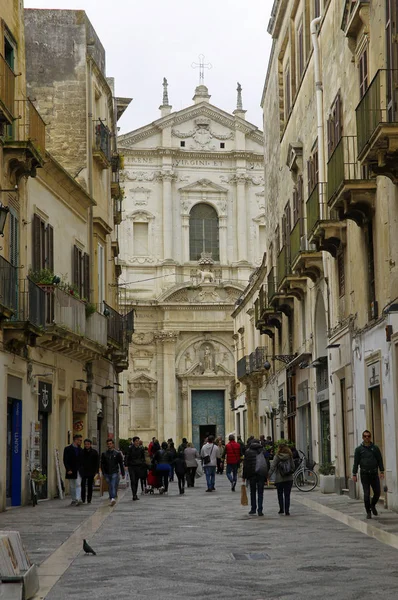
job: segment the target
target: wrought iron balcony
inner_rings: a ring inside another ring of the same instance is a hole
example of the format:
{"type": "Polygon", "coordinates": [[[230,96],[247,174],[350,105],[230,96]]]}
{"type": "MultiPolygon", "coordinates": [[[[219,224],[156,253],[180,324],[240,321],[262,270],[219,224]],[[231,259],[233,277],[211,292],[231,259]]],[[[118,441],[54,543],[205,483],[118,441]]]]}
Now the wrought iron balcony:
{"type": "Polygon", "coordinates": [[[256,363],[256,371],[260,371],[264,370],[264,364],[266,359],[267,353],[267,348],[263,347],[257,347],[255,351],[256,363]]]}
{"type": "Polygon", "coordinates": [[[68,331],[81,336],[85,335],[86,326],[85,303],[79,299],[55,286],[52,285],[48,286],[40,286],[45,290],[46,296],[46,327],[54,327],[68,330],[68,331]]]}
{"type": "Polygon", "coordinates": [[[290,271],[290,261],[289,252],[290,248],[286,243],[279,253],[277,260],[277,282],[278,288],[281,286],[288,275],[290,271]]]}
{"type": "Polygon", "coordinates": [[[114,198],[113,201],[113,215],[114,223],[115,225],[119,225],[122,221],[122,199],[120,198],[114,198]]]}
{"type": "Polygon", "coordinates": [[[14,121],[9,133],[5,139],[4,151],[6,154],[13,173],[17,176],[25,176],[34,175],[37,167],[43,166],[45,158],[46,146],[46,127],[44,122],[34,105],[29,99],[24,100],[18,100],[14,102],[14,121]]]}
{"type": "Polygon", "coordinates": [[[17,279],[17,269],[4,258],[0,255],[0,318],[9,318],[16,313],[18,305],[17,279]]]}
{"type": "Polygon", "coordinates": [[[276,294],[276,278],[275,267],[272,267],[267,277],[268,303],[269,307],[272,304],[272,300],[276,294]]]}
{"type": "Polygon", "coordinates": [[[237,379],[241,379],[245,377],[249,374],[250,365],[249,364],[249,356],[244,356],[244,357],[237,361],[237,379]]]}
{"type": "Polygon", "coordinates": [[[256,372],[256,355],[255,351],[253,352],[251,352],[249,356],[249,370],[250,374],[256,372]]]}
{"type": "Polygon", "coordinates": [[[28,345],[32,346],[36,346],[36,338],[44,334],[45,322],[45,291],[28,278],[16,281],[13,289],[15,298],[13,310],[13,314],[10,319],[3,322],[4,338],[4,342],[8,348],[17,351],[28,345]]]}
{"type": "Polygon", "coordinates": [[[110,132],[108,128],[104,125],[105,124],[101,121],[94,123],[94,156],[99,162],[103,168],[108,168],[111,163],[111,145],[110,132]]]}
{"type": "Polygon", "coordinates": [[[343,236],[345,232],[345,225],[339,221],[335,213],[330,211],[327,201],[327,183],[317,183],[310,194],[306,204],[307,226],[308,241],[315,244],[318,250],[323,250],[328,252],[335,257],[340,246],[343,241],[343,236]]]}
{"type": "MultiPolygon", "coordinates": [[[[117,199],[121,199],[122,195],[122,190],[120,184],[120,175],[119,171],[113,171],[112,169],[111,178],[111,194],[112,198],[117,199]]],[[[113,162],[113,157],[112,160],[113,162]]],[[[113,168],[113,163],[112,166],[113,168]]]]}
{"type": "Polygon", "coordinates": [[[294,226],[290,235],[290,246],[291,260],[290,262],[292,274],[299,277],[310,278],[314,283],[321,276],[322,270],[322,256],[320,251],[316,250],[315,246],[311,246],[308,241],[304,231],[304,219],[299,219],[294,226]]]}
{"type": "Polygon", "coordinates": [[[0,53],[0,122],[5,121],[12,125],[13,121],[14,115],[15,85],[15,74],[4,58],[0,53]]]}
{"type": "Polygon", "coordinates": [[[108,322],[106,317],[98,312],[95,312],[86,319],[85,332],[86,337],[91,340],[104,347],[108,346],[107,345],[108,329],[108,322]]]}
{"type": "Polygon", "coordinates": [[[397,162],[398,142],[398,111],[397,107],[398,81],[398,70],[381,69],[377,72],[356,108],[356,114],[358,141],[358,160],[363,164],[368,164],[375,175],[384,175],[390,178],[394,183],[398,183],[398,166],[397,162]]]}
{"type": "Polygon", "coordinates": [[[367,222],[373,209],[376,187],[376,179],[370,177],[370,167],[361,164],[357,159],[357,136],[343,136],[338,143],[329,159],[327,167],[328,175],[328,204],[331,210],[335,211],[341,221],[347,218],[352,219],[360,226],[367,222]]]}

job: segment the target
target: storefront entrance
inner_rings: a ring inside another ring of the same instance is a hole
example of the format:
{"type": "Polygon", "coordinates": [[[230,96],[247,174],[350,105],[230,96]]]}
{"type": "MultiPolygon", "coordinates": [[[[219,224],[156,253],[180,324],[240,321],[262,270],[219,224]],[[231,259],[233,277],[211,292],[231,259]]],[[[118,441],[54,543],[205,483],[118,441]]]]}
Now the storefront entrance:
{"type": "Polygon", "coordinates": [[[17,506],[21,505],[22,497],[22,427],[22,401],[8,397],[7,402],[7,438],[6,461],[6,502],[8,506],[17,506]]]}

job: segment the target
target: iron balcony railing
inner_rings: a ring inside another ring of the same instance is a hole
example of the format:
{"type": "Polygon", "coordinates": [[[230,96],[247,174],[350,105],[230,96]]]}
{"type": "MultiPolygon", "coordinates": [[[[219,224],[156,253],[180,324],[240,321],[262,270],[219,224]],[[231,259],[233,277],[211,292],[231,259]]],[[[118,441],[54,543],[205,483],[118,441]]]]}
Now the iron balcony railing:
{"type": "Polygon", "coordinates": [[[45,310],[47,326],[57,325],[79,335],[84,336],[86,332],[86,320],[85,303],[59,288],[55,286],[42,286],[41,287],[45,291],[46,305],[45,310]]]}
{"type": "Polygon", "coordinates": [[[273,297],[276,293],[276,280],[275,267],[272,267],[267,277],[268,300],[268,302],[271,302],[273,297]]]}
{"type": "Polygon", "coordinates": [[[369,179],[369,172],[368,168],[363,166],[358,162],[357,157],[358,153],[357,148],[357,136],[343,136],[339,141],[329,159],[327,167],[328,177],[328,183],[327,190],[328,202],[331,202],[343,186],[345,182],[369,179]]]}
{"type": "Polygon", "coordinates": [[[286,277],[288,275],[290,266],[289,259],[289,247],[286,243],[282,248],[278,256],[277,261],[277,274],[278,286],[280,286],[282,282],[286,277]]]}
{"type": "Polygon", "coordinates": [[[104,302],[104,314],[106,314],[107,322],[107,337],[119,345],[124,345],[125,334],[124,317],[120,313],[104,302]]]}
{"type": "Polygon", "coordinates": [[[358,154],[362,153],[378,126],[384,124],[398,124],[397,97],[398,70],[386,69],[380,69],[375,75],[356,109],[356,115],[358,142],[358,154]]]}
{"type": "Polygon", "coordinates": [[[113,201],[113,212],[114,224],[120,224],[122,221],[122,200],[119,198],[114,198],[113,201]]]}
{"type": "Polygon", "coordinates": [[[105,157],[108,161],[111,161],[111,153],[110,132],[108,128],[104,124],[101,120],[95,124],[95,149],[102,152],[105,157]]]}
{"type": "Polygon", "coordinates": [[[298,219],[292,230],[290,234],[290,250],[291,264],[293,264],[299,255],[301,251],[301,241],[302,237],[303,225],[302,219],[298,219]]]}
{"type": "Polygon", "coordinates": [[[256,371],[259,371],[264,369],[264,364],[266,360],[267,353],[267,349],[264,347],[257,347],[255,351],[256,361],[256,371]]]}
{"type": "Polygon", "coordinates": [[[256,355],[255,351],[253,352],[251,352],[249,356],[249,369],[250,373],[252,373],[256,371],[256,355]]]}
{"type": "Polygon", "coordinates": [[[0,304],[15,313],[18,307],[17,278],[17,268],[0,255],[0,304]]]}
{"type": "Polygon", "coordinates": [[[102,314],[96,311],[86,319],[85,330],[85,334],[87,338],[103,346],[107,347],[108,327],[108,322],[106,317],[102,314]]]}
{"type": "Polygon", "coordinates": [[[255,325],[257,325],[260,319],[260,303],[259,298],[257,298],[254,303],[255,322],[255,325]]]}
{"type": "MultiPolygon", "coordinates": [[[[15,79],[16,77],[13,71],[4,58],[0,53],[0,107],[2,106],[6,112],[6,120],[11,123],[14,115],[15,87],[15,79]]],[[[2,116],[0,112],[0,121],[2,116]]]]}
{"type": "Polygon", "coordinates": [[[265,287],[263,284],[260,288],[259,293],[259,308],[260,313],[259,315],[261,319],[264,309],[265,311],[266,305],[266,292],[265,287]]]}
{"type": "Polygon", "coordinates": [[[23,142],[31,142],[37,152],[44,158],[46,147],[46,127],[44,121],[30,99],[25,100],[18,100],[15,102],[16,108],[16,120],[13,127],[12,141],[23,142]]]}
{"type": "Polygon", "coordinates": [[[328,219],[327,190],[327,183],[317,183],[310,194],[306,204],[306,211],[308,231],[308,236],[312,233],[320,221],[328,219]]]}
{"type": "Polygon", "coordinates": [[[249,358],[248,356],[244,356],[244,357],[237,361],[237,378],[239,379],[244,377],[248,375],[249,373],[249,358]]]}
{"type": "Polygon", "coordinates": [[[18,299],[18,305],[12,320],[21,322],[30,323],[36,327],[45,329],[45,316],[46,294],[44,290],[28,278],[18,281],[18,288],[16,292],[18,299]]]}

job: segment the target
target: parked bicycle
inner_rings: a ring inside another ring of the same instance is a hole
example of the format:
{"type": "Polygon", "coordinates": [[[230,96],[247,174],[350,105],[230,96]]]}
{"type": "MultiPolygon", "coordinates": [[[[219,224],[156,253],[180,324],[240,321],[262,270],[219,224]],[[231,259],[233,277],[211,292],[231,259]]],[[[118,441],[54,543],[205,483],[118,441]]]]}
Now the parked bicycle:
{"type": "Polygon", "coordinates": [[[306,455],[302,451],[298,450],[301,459],[299,464],[293,475],[293,483],[297,489],[303,492],[308,492],[313,490],[318,484],[318,475],[313,469],[316,463],[307,459],[306,455]]]}

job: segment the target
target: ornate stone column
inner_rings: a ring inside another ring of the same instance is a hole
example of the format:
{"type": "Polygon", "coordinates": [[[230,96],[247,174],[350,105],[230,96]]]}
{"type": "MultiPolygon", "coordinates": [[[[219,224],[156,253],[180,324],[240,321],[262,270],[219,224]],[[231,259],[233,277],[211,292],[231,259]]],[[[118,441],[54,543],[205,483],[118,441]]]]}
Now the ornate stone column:
{"type": "Polygon", "coordinates": [[[248,254],[247,253],[247,220],[246,197],[246,174],[236,174],[236,191],[237,211],[236,234],[237,234],[238,262],[247,261],[248,254]]]}
{"type": "MultiPolygon", "coordinates": [[[[163,345],[163,435],[163,439],[173,438],[176,442],[177,429],[176,425],[177,421],[177,392],[175,366],[175,345],[178,336],[178,332],[163,330],[155,332],[155,339],[163,345]]],[[[159,414],[160,412],[159,401],[158,406],[159,414]]]]}
{"type": "Polygon", "coordinates": [[[174,233],[173,224],[173,213],[172,190],[172,182],[175,178],[174,174],[171,170],[159,173],[163,184],[162,196],[163,202],[162,209],[163,207],[163,260],[174,260],[173,247],[173,237],[174,233]]]}

